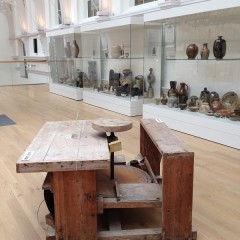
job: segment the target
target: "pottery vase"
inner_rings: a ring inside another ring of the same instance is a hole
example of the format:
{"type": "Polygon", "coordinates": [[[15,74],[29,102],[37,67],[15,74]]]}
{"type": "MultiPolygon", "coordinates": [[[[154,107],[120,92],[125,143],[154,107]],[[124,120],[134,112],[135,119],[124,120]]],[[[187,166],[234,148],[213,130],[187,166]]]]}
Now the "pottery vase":
{"type": "Polygon", "coordinates": [[[178,92],[179,103],[182,104],[186,104],[186,103],[188,99],[188,85],[185,83],[180,83],[180,88],[178,92]]]}
{"type": "Polygon", "coordinates": [[[77,58],[79,53],[79,47],[76,41],[77,40],[74,40],[71,46],[71,51],[72,57],[77,58]]]}
{"type": "Polygon", "coordinates": [[[178,98],[176,96],[172,95],[173,96],[169,96],[168,99],[167,106],[171,108],[173,107],[177,107],[178,105],[178,98]]]}
{"type": "Polygon", "coordinates": [[[188,59],[195,59],[198,53],[198,46],[195,44],[190,44],[187,46],[186,53],[188,57],[188,59]]]}
{"type": "Polygon", "coordinates": [[[223,36],[218,36],[218,39],[215,40],[213,46],[213,53],[216,59],[221,59],[225,56],[226,52],[226,41],[221,37],[223,36]]]}
{"type": "Polygon", "coordinates": [[[198,98],[197,96],[191,96],[188,101],[188,106],[191,107],[197,106],[197,102],[198,98]]]}
{"type": "Polygon", "coordinates": [[[203,102],[207,102],[209,105],[211,100],[211,95],[209,91],[208,92],[207,88],[203,88],[205,89],[202,91],[201,91],[199,99],[203,102]]]}
{"type": "Polygon", "coordinates": [[[208,103],[209,102],[202,102],[199,108],[199,111],[203,113],[206,113],[210,111],[210,107],[208,103]]]}
{"type": "Polygon", "coordinates": [[[208,43],[204,43],[203,46],[203,48],[202,48],[200,53],[202,61],[203,60],[207,60],[209,57],[210,51],[208,47],[208,43]]]}
{"type": "Polygon", "coordinates": [[[211,108],[213,112],[217,112],[218,110],[222,108],[222,102],[221,104],[220,98],[215,98],[211,103],[211,108]]]}
{"type": "Polygon", "coordinates": [[[176,96],[177,98],[178,94],[178,91],[176,87],[177,83],[177,81],[170,81],[170,89],[168,91],[168,97],[172,96],[176,96]]]}
{"type": "Polygon", "coordinates": [[[117,59],[121,56],[122,50],[120,45],[113,45],[111,48],[111,54],[112,58],[117,59]]]}
{"type": "Polygon", "coordinates": [[[168,99],[166,95],[164,93],[160,99],[160,101],[162,105],[166,105],[168,101],[168,99]]]}

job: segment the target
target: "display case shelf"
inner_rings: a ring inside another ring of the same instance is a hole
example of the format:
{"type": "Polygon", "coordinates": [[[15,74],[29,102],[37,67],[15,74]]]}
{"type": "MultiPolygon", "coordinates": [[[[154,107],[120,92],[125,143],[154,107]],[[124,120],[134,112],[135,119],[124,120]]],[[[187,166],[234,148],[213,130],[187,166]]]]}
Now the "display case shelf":
{"type": "Polygon", "coordinates": [[[205,62],[210,61],[222,62],[227,61],[240,61],[240,58],[230,58],[216,59],[210,58],[206,60],[207,59],[189,59],[185,58],[187,59],[183,58],[168,58],[164,60],[171,61],[201,61],[205,62]]]}
{"type": "MultiPolygon", "coordinates": [[[[176,8],[144,14],[145,29],[144,71],[148,71],[149,67],[153,68],[155,72],[156,80],[152,86],[155,94],[155,98],[161,98],[163,93],[167,94],[171,81],[176,81],[178,91],[180,88],[180,84],[185,83],[188,87],[188,97],[195,96],[199,97],[205,88],[210,92],[217,92],[221,100],[227,92],[234,92],[240,97],[239,65],[240,61],[240,51],[239,47],[240,37],[237,33],[240,28],[240,2],[232,0],[227,5],[225,0],[212,0],[205,2],[201,2],[190,5],[180,6],[176,8]],[[226,55],[221,59],[216,59],[213,53],[213,44],[218,37],[221,36],[226,40],[226,55]],[[198,47],[198,56],[194,59],[187,59],[186,50],[190,44],[196,44],[198,47]],[[201,48],[207,42],[210,53],[208,60],[202,60],[200,54],[201,48]],[[154,57],[150,50],[154,48],[157,50],[154,57]]],[[[143,118],[157,117],[163,120],[170,128],[235,148],[240,149],[239,139],[240,135],[240,122],[221,118],[207,116],[201,113],[195,112],[183,111],[178,108],[171,108],[166,105],[158,105],[144,101],[143,112],[143,118]]]]}
{"type": "Polygon", "coordinates": [[[56,94],[69,98],[76,100],[82,100],[83,98],[83,88],[77,88],[72,86],[60,84],[54,83],[50,83],[49,86],[49,91],[52,93],[56,94]]]}
{"type": "Polygon", "coordinates": [[[82,61],[83,71],[85,74],[85,79],[83,86],[83,101],[86,103],[126,115],[131,116],[142,115],[143,96],[144,90],[143,63],[144,28],[143,23],[143,19],[140,17],[118,17],[113,17],[111,22],[100,22],[82,27],[82,61]]]}
{"type": "Polygon", "coordinates": [[[50,46],[49,48],[50,52],[49,63],[51,70],[51,81],[49,87],[50,92],[58,94],[76,100],[82,100],[82,86],[80,76],[80,72],[82,71],[81,40],[81,35],[78,29],[72,27],[60,29],[48,32],[47,35],[50,39],[50,46]]]}
{"type": "Polygon", "coordinates": [[[128,97],[119,97],[109,94],[98,92],[97,91],[84,89],[83,94],[83,99],[85,103],[99,107],[105,109],[125,115],[130,116],[135,116],[142,115],[142,111],[143,99],[141,98],[137,99],[128,97]]]}
{"type": "Polygon", "coordinates": [[[169,128],[192,135],[231,147],[238,149],[240,149],[240,121],[232,121],[227,118],[219,118],[212,116],[208,116],[202,113],[196,112],[191,112],[187,110],[181,110],[178,108],[169,108],[168,106],[152,104],[143,104],[143,118],[158,118],[165,122],[169,128]]]}

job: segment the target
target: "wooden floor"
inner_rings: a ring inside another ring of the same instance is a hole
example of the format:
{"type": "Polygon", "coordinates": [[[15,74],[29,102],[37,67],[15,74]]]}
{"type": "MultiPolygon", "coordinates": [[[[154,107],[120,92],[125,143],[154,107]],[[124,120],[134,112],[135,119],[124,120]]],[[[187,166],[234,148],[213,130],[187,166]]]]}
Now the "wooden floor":
{"type": "MultiPolygon", "coordinates": [[[[43,193],[41,187],[45,174],[43,173],[25,174],[17,174],[15,165],[17,160],[29,144],[46,121],[50,121],[80,119],[95,119],[101,117],[120,117],[128,120],[128,117],[91,106],[78,101],[71,100],[48,92],[48,85],[41,85],[31,86],[18,86],[0,87],[0,114],[5,114],[18,124],[14,125],[0,127],[0,240],[32,240],[45,239],[46,226],[44,217],[47,212],[43,198],[43,193]]],[[[189,145],[195,153],[194,193],[193,206],[193,225],[197,228],[199,240],[240,240],[240,151],[235,149],[177,132],[175,133],[189,145]]],[[[119,138],[122,142],[123,151],[128,161],[134,158],[139,151],[139,119],[142,117],[132,117],[133,123],[133,127],[130,131],[118,134],[119,138]]],[[[150,220],[147,218],[141,220],[148,225],[150,220]]]]}

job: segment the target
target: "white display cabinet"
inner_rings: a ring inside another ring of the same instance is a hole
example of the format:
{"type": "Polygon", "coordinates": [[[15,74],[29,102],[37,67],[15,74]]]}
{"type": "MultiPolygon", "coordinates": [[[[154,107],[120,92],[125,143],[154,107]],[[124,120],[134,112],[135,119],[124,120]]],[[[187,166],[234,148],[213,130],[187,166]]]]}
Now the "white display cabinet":
{"type": "Polygon", "coordinates": [[[102,108],[129,116],[142,115],[142,110],[145,81],[143,74],[143,56],[144,32],[143,19],[140,17],[126,17],[122,18],[112,17],[110,21],[101,21],[86,25],[81,27],[82,45],[82,57],[84,77],[84,81],[83,102],[102,108]]]}
{"type": "Polygon", "coordinates": [[[81,53],[82,55],[81,46],[81,36],[79,28],[67,27],[62,29],[58,29],[47,32],[47,37],[49,37],[50,44],[49,49],[50,53],[49,62],[51,70],[51,77],[52,81],[50,82],[49,87],[50,92],[57,94],[76,100],[82,100],[83,94],[83,87],[81,74],[82,72],[82,66],[81,53]],[[78,46],[74,48],[74,43],[78,46]]]}
{"type": "MultiPolygon", "coordinates": [[[[240,35],[238,34],[240,27],[240,3],[236,1],[228,1],[228,5],[224,0],[212,1],[203,2],[155,12],[145,14],[144,18],[145,24],[144,72],[147,72],[149,67],[153,67],[156,80],[153,84],[154,98],[159,99],[170,87],[170,81],[176,81],[178,91],[180,88],[180,83],[186,83],[189,87],[188,92],[188,96],[195,96],[200,97],[201,92],[206,88],[211,92],[217,92],[222,100],[224,95],[229,92],[234,92],[239,98],[232,103],[228,103],[231,109],[240,107],[236,102],[239,104],[240,92],[240,70],[239,66],[240,60],[240,35]],[[221,59],[216,59],[213,53],[213,45],[218,36],[222,36],[226,41],[226,55],[221,59]],[[195,59],[187,59],[186,50],[189,44],[196,44],[198,47],[198,53],[195,59]],[[204,43],[208,43],[210,54],[208,60],[202,60],[200,53],[204,43]],[[152,54],[153,47],[158,51],[152,54]]],[[[211,116],[198,112],[192,112],[187,108],[183,110],[179,108],[172,108],[167,105],[156,104],[156,100],[151,102],[144,100],[143,113],[143,118],[158,118],[165,122],[172,129],[196,136],[232,147],[240,149],[240,121],[233,121],[239,118],[227,118],[217,114],[211,114],[211,116]]]]}

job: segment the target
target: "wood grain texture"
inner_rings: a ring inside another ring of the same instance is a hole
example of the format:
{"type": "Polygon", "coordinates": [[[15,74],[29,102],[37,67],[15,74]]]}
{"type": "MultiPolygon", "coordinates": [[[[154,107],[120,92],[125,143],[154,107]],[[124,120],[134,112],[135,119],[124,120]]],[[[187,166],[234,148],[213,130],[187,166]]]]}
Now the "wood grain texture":
{"type": "Polygon", "coordinates": [[[119,118],[100,118],[93,121],[92,126],[95,130],[102,132],[121,132],[129,130],[132,128],[132,121],[130,120],[126,120],[119,118]]]}
{"type": "MultiPolygon", "coordinates": [[[[116,117],[133,120],[133,128],[126,132],[120,132],[116,135],[122,143],[123,150],[118,153],[124,155],[127,162],[135,158],[140,150],[140,126],[139,121],[142,117],[129,117],[102,109],[53,94],[49,93],[48,85],[26,85],[22,86],[6,86],[0,88],[0,113],[5,114],[18,124],[11,126],[0,127],[0,211],[1,215],[0,222],[0,235],[2,240],[16,239],[20,240],[33,239],[45,239],[46,233],[45,216],[48,212],[44,203],[38,208],[43,199],[42,184],[47,173],[26,173],[22,174],[16,173],[16,161],[29,145],[46,121],[57,121],[83,119],[97,119],[103,117],[116,117]],[[32,234],[30,239],[28,234],[32,234]]],[[[240,232],[239,224],[240,218],[240,156],[240,151],[232,148],[174,131],[174,134],[187,143],[195,154],[194,169],[193,214],[193,223],[198,233],[198,240],[239,240],[240,232]]],[[[157,210],[142,209],[137,211],[133,209],[121,210],[126,216],[123,220],[124,230],[133,227],[150,227],[159,228],[162,223],[157,216],[161,216],[161,211],[157,210]],[[134,223],[135,217],[140,221],[139,225],[134,223]]]]}
{"type": "Polygon", "coordinates": [[[106,135],[100,134],[92,129],[92,121],[79,120],[77,121],[66,121],[46,122],[30,145],[17,162],[17,172],[21,172],[60,171],[83,170],[100,169],[109,168],[109,163],[110,157],[106,135]],[[29,159],[25,160],[28,153],[32,154],[29,159]]]}
{"type": "Polygon", "coordinates": [[[53,183],[52,190],[53,188],[54,198],[56,235],[56,239],[77,239],[86,240],[93,239],[91,240],[97,239],[97,214],[96,191],[96,175],[95,171],[69,171],[65,172],[53,172],[53,183]]]}
{"type": "Polygon", "coordinates": [[[145,137],[140,139],[144,142],[140,144],[142,145],[146,144],[149,148],[140,153],[151,156],[151,163],[149,160],[149,163],[154,170],[156,164],[160,165],[160,160],[151,155],[151,149],[156,146],[155,151],[158,151],[162,157],[162,226],[164,239],[172,240],[177,239],[181,240],[190,239],[192,235],[192,210],[193,188],[194,153],[190,151],[186,144],[174,135],[170,129],[163,123],[159,123],[154,119],[148,119],[144,120],[141,120],[141,134],[145,137]],[[149,150],[150,154],[147,154],[149,150]]]}

